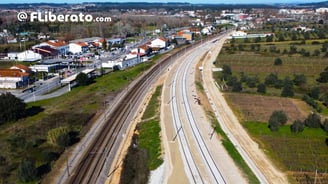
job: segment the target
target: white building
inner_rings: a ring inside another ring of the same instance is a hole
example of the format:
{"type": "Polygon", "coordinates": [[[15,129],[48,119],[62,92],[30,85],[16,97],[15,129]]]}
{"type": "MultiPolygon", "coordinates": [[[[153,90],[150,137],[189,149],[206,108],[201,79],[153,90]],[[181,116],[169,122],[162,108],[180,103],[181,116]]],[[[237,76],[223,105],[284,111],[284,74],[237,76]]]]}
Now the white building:
{"type": "Polygon", "coordinates": [[[237,31],[233,32],[231,36],[234,37],[243,37],[247,36],[247,33],[242,31],[237,31]]]}
{"type": "Polygon", "coordinates": [[[74,54],[83,53],[87,51],[89,47],[89,45],[85,42],[77,42],[75,43],[70,43],[69,46],[69,52],[73,53],[74,54]]]}
{"type": "Polygon", "coordinates": [[[68,43],[64,41],[54,40],[48,40],[50,41],[39,43],[41,44],[35,45],[31,48],[33,49],[44,46],[48,46],[52,48],[57,50],[59,55],[63,54],[67,54],[69,50],[69,45],[68,43]]]}
{"type": "Polygon", "coordinates": [[[325,13],[328,13],[328,8],[320,8],[316,9],[317,14],[318,13],[323,13],[321,14],[325,13]]]}
{"type": "Polygon", "coordinates": [[[151,41],[151,44],[149,46],[153,48],[158,48],[162,49],[167,47],[168,45],[168,41],[167,39],[163,37],[158,37],[160,38],[157,38],[151,41]]]}
{"type": "Polygon", "coordinates": [[[37,61],[42,59],[42,55],[34,52],[31,50],[25,50],[27,51],[19,52],[12,52],[7,54],[7,56],[9,60],[26,61],[31,61],[29,62],[37,61]]]}

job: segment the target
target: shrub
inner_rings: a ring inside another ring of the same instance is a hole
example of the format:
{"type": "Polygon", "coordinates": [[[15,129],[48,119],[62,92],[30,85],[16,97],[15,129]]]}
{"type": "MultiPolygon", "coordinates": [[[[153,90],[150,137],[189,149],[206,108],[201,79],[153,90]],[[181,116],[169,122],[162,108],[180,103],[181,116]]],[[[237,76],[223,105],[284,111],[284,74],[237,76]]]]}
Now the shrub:
{"type": "Polygon", "coordinates": [[[302,99],[304,101],[309,105],[313,107],[315,109],[316,109],[317,112],[321,112],[322,110],[322,109],[319,105],[314,99],[307,95],[304,95],[302,99]]]}
{"type": "Polygon", "coordinates": [[[18,179],[22,182],[29,182],[35,180],[37,177],[37,173],[35,165],[32,161],[28,160],[23,160],[19,165],[18,167],[17,174],[18,179]]]}
{"type": "Polygon", "coordinates": [[[11,121],[15,121],[24,116],[26,111],[26,104],[20,99],[10,93],[4,93],[0,95],[0,124],[11,121]]]}
{"type": "Polygon", "coordinates": [[[85,86],[91,83],[92,81],[88,76],[88,75],[82,72],[80,73],[76,76],[76,81],[79,85],[84,86],[85,86]]]}
{"type": "Polygon", "coordinates": [[[274,61],[274,65],[278,66],[276,65],[282,65],[282,61],[281,58],[276,58],[274,61]]]}
{"type": "Polygon", "coordinates": [[[308,115],[307,119],[304,120],[304,122],[305,126],[312,128],[320,128],[321,126],[321,119],[319,115],[315,113],[312,113],[308,115]]]}
{"type": "Polygon", "coordinates": [[[265,94],[266,92],[266,85],[264,83],[260,83],[257,87],[257,92],[260,93],[265,94]]]}
{"type": "Polygon", "coordinates": [[[63,148],[69,145],[70,144],[70,140],[69,131],[67,127],[57,127],[59,128],[52,129],[48,131],[47,139],[49,143],[55,146],[59,146],[59,147],[63,148]]]}
{"type": "Polygon", "coordinates": [[[282,110],[278,111],[274,111],[271,115],[269,121],[269,127],[271,131],[278,131],[280,126],[286,124],[287,120],[287,116],[284,111],[280,111],[282,110]]]}
{"type": "Polygon", "coordinates": [[[306,84],[307,80],[305,75],[303,74],[301,74],[297,75],[299,74],[294,74],[294,78],[293,81],[296,86],[300,86],[301,85],[306,84]]]}
{"type": "Polygon", "coordinates": [[[326,120],[323,122],[323,130],[328,133],[328,119],[324,119],[326,120]]]}
{"type": "Polygon", "coordinates": [[[291,126],[291,128],[290,126],[292,132],[295,133],[299,133],[303,131],[304,129],[304,123],[300,120],[295,120],[291,126]]]}

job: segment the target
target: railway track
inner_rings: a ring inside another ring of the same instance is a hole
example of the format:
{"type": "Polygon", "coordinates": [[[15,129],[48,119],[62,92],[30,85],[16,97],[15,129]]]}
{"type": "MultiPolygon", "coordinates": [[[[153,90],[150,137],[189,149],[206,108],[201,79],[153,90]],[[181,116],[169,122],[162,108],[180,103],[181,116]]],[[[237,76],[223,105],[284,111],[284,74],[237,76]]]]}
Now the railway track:
{"type": "MultiPolygon", "coordinates": [[[[69,173],[67,179],[60,179],[59,183],[79,184],[96,183],[102,183],[105,181],[99,179],[108,177],[107,174],[109,172],[108,167],[110,161],[109,156],[111,154],[115,154],[117,147],[121,142],[120,132],[124,131],[125,125],[129,123],[132,119],[130,115],[133,114],[133,108],[134,106],[138,107],[143,97],[148,90],[148,88],[167,68],[172,62],[174,57],[177,57],[183,53],[202,43],[204,41],[198,41],[193,44],[173,52],[166,55],[156,62],[157,63],[142,75],[133,83],[129,87],[128,91],[121,97],[119,102],[113,106],[111,111],[107,114],[105,119],[107,120],[97,133],[95,134],[91,144],[86,146],[77,164],[70,169],[66,168],[65,172],[69,173]]],[[[212,35],[213,37],[217,35],[212,35]]]]}
{"type": "Polygon", "coordinates": [[[190,144],[187,139],[183,127],[185,126],[190,128],[193,135],[196,147],[203,161],[204,166],[207,168],[209,175],[212,179],[211,183],[225,184],[226,182],[221,173],[218,167],[210,154],[206,144],[201,135],[195,119],[191,111],[190,103],[188,97],[187,99],[188,94],[186,80],[187,82],[187,73],[190,69],[191,65],[194,64],[197,58],[197,53],[191,53],[186,59],[183,64],[181,64],[175,73],[174,78],[172,82],[171,92],[172,100],[171,106],[175,128],[177,132],[177,136],[179,139],[179,145],[182,151],[184,161],[188,169],[187,175],[192,175],[189,178],[191,183],[207,183],[206,179],[204,179],[197,168],[196,164],[194,160],[194,156],[191,152],[190,144]],[[177,96],[181,96],[181,99],[183,99],[183,105],[180,105],[183,110],[180,111],[178,107],[178,102],[177,96]],[[181,117],[183,116],[181,111],[183,111],[186,115],[186,119],[188,126],[182,123],[181,117]],[[182,85],[181,88],[182,88],[181,93],[177,89],[177,85],[182,85]],[[182,77],[178,77],[181,73],[182,77]]]}

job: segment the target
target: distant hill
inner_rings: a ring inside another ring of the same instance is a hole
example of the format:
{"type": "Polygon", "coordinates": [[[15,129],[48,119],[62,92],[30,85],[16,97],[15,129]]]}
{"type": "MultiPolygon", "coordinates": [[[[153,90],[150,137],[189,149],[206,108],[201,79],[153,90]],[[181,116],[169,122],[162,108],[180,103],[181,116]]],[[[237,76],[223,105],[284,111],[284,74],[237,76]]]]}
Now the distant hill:
{"type": "MultiPolygon", "coordinates": [[[[175,9],[194,10],[195,8],[206,9],[220,9],[249,8],[277,8],[277,6],[264,4],[205,4],[177,3],[162,3],[130,2],[121,3],[115,2],[89,2],[81,4],[95,4],[96,6],[90,9],[151,9],[156,8],[175,9]]],[[[0,8],[13,9],[19,9],[43,7],[69,7],[77,4],[57,3],[21,3],[3,4],[2,5],[0,1],[0,8]]]]}
{"type": "Polygon", "coordinates": [[[310,3],[304,3],[298,5],[305,6],[320,7],[328,7],[328,1],[322,1],[324,2],[310,3]]]}
{"type": "MultiPolygon", "coordinates": [[[[88,7],[89,10],[94,10],[99,9],[97,10],[114,9],[152,9],[159,8],[172,9],[195,10],[195,8],[202,9],[238,9],[242,8],[246,9],[255,8],[266,8],[297,7],[328,7],[328,1],[322,1],[324,2],[312,3],[292,3],[262,4],[222,4],[224,3],[218,4],[208,4],[204,3],[196,4],[175,2],[165,3],[153,3],[141,2],[143,3],[137,2],[125,2],[121,3],[117,2],[86,2],[80,4],[93,4],[97,6],[93,7],[88,7]]],[[[2,5],[0,1],[0,8],[11,9],[26,9],[44,7],[50,7],[59,8],[57,7],[69,8],[78,4],[60,3],[17,3],[3,4],[2,5]]]]}

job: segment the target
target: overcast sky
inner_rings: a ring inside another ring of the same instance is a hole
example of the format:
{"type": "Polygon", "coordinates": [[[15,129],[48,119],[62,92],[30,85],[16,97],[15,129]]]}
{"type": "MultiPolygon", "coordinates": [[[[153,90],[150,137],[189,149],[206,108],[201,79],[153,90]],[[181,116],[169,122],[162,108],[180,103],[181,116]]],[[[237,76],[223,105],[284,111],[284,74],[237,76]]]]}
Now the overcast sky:
{"type": "Polygon", "coordinates": [[[50,0],[21,0],[17,1],[9,0],[0,0],[0,4],[15,3],[38,3],[42,2],[53,3],[71,3],[92,2],[179,2],[200,3],[220,4],[224,3],[225,4],[237,4],[258,3],[264,3],[268,4],[277,3],[302,3],[317,2],[321,2],[326,0],[205,0],[207,1],[201,0],[184,0],[180,1],[176,0],[162,0],[164,1],[158,0],[54,0],[56,1],[50,0]]]}

